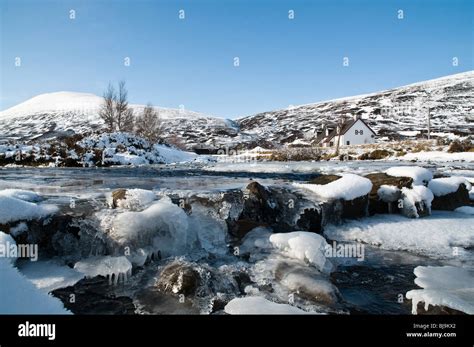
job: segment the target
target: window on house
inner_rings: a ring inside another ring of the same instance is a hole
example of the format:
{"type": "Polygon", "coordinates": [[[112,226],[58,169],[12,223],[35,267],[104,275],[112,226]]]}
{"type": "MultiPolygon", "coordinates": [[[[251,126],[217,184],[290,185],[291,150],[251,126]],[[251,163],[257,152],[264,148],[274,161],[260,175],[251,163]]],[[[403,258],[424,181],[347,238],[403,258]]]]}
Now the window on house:
{"type": "Polygon", "coordinates": [[[350,141],[346,141],[346,145],[350,145],[350,141]]]}
{"type": "Polygon", "coordinates": [[[363,130],[360,130],[359,133],[361,135],[363,135],[363,130]]]}
{"type": "Polygon", "coordinates": [[[331,147],[334,145],[334,142],[331,141],[329,144],[331,147]]]}

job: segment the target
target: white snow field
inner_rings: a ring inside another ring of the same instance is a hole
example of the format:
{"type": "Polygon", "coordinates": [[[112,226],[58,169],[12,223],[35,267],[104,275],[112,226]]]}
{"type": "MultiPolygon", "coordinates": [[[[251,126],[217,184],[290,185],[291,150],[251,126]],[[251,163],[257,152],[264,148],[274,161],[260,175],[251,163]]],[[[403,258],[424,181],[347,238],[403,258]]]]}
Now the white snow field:
{"type": "Polygon", "coordinates": [[[254,296],[249,296],[251,297],[235,298],[233,299],[225,306],[224,311],[229,314],[235,315],[240,314],[246,315],[259,314],[269,315],[274,314],[287,314],[291,315],[296,314],[313,314],[310,312],[304,311],[296,307],[292,306],[288,304],[281,304],[270,301],[262,297],[254,296]]]}
{"type": "Polygon", "coordinates": [[[307,189],[326,199],[337,199],[352,200],[368,194],[372,188],[372,184],[370,180],[366,178],[353,174],[342,174],[340,179],[337,180],[324,185],[295,183],[294,186],[307,189]]]}
{"type": "Polygon", "coordinates": [[[296,231],[296,232],[272,234],[269,239],[273,246],[281,250],[287,257],[298,259],[315,267],[322,272],[329,273],[333,270],[333,266],[331,263],[325,256],[325,247],[328,245],[325,239],[319,234],[301,231],[296,231]]]}
{"type": "Polygon", "coordinates": [[[459,161],[474,162],[474,152],[466,152],[452,153],[440,151],[432,151],[428,152],[409,153],[397,159],[409,161],[413,160],[429,162],[452,162],[459,161]]]}
{"type": "Polygon", "coordinates": [[[386,174],[391,176],[398,177],[409,177],[413,179],[413,185],[418,185],[427,184],[433,177],[433,173],[429,170],[421,167],[415,166],[395,166],[397,167],[392,167],[385,171],[386,174]]]}
{"type": "Polygon", "coordinates": [[[0,191],[0,224],[5,224],[17,221],[26,221],[40,219],[44,218],[57,212],[59,207],[49,204],[42,204],[31,202],[40,200],[39,194],[32,192],[14,189],[8,189],[6,190],[0,191]]]}
{"type": "Polygon", "coordinates": [[[437,306],[444,306],[473,315],[474,313],[474,269],[460,268],[462,267],[446,266],[439,267],[431,266],[418,266],[413,270],[416,276],[415,283],[423,289],[417,289],[411,290],[406,293],[406,297],[412,300],[412,313],[417,315],[417,307],[420,302],[424,303],[425,310],[428,310],[430,305],[437,306]]]}
{"type": "MultiPolygon", "coordinates": [[[[65,309],[61,301],[40,290],[14,267],[16,259],[10,258],[0,257],[0,314],[67,314],[70,312],[65,309]]],[[[12,237],[0,231],[0,247],[7,247],[16,244],[12,237]]]]}
{"type": "Polygon", "coordinates": [[[470,257],[469,252],[465,249],[474,246],[474,216],[465,214],[442,211],[433,211],[431,216],[418,219],[411,219],[398,215],[378,215],[348,222],[342,225],[328,225],[325,230],[325,235],[331,239],[342,241],[357,241],[379,246],[383,249],[407,251],[440,259],[466,259],[470,257]]]}

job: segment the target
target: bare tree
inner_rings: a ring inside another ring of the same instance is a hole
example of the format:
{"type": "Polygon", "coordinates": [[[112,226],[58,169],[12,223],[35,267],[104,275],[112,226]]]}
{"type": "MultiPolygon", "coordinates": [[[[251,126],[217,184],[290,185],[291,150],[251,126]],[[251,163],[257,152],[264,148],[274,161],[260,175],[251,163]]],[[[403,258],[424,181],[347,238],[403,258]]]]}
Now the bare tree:
{"type": "Polygon", "coordinates": [[[136,124],[136,134],[146,139],[152,143],[156,143],[160,138],[162,130],[162,124],[161,119],[158,112],[157,112],[150,103],[144,109],[142,113],[137,117],[136,124]]]}
{"type": "Polygon", "coordinates": [[[115,107],[116,117],[116,125],[118,131],[133,131],[134,124],[134,120],[133,111],[128,106],[128,92],[125,86],[125,81],[120,81],[119,84],[118,93],[116,99],[115,107]]]}
{"type": "Polygon", "coordinates": [[[99,115],[104,121],[108,131],[112,132],[115,130],[116,122],[115,104],[116,98],[116,93],[113,86],[110,82],[107,89],[103,94],[104,102],[101,107],[99,115]]]}

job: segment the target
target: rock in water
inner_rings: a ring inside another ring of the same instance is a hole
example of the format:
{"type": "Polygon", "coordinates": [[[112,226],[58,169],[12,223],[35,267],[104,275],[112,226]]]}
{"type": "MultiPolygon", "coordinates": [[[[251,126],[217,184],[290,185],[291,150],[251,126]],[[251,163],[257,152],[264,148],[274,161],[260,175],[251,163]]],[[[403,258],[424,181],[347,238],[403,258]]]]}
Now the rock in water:
{"type": "Polygon", "coordinates": [[[160,290],[171,293],[176,294],[193,295],[200,284],[200,274],[189,264],[178,261],[179,262],[174,262],[166,266],[162,271],[159,278],[156,283],[156,287],[160,290]]]}

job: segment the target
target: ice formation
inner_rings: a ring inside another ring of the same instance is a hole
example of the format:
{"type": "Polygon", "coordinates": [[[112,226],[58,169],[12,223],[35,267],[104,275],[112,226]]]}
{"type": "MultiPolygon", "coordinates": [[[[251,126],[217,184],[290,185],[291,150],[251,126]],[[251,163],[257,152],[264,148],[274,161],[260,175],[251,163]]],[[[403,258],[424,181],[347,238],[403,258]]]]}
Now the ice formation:
{"type": "Polygon", "coordinates": [[[289,257],[301,260],[310,264],[323,272],[330,273],[333,267],[331,262],[325,257],[325,248],[327,245],[326,240],[320,235],[315,233],[300,231],[295,232],[272,234],[269,239],[273,246],[282,251],[289,257]]]}
{"type": "MultiPolygon", "coordinates": [[[[14,266],[16,259],[0,257],[0,314],[68,314],[69,312],[64,307],[61,301],[37,289],[34,284],[27,280],[14,266]]],[[[10,235],[0,232],[0,245],[5,247],[11,244],[16,244],[10,235]]]]}
{"type": "Polygon", "coordinates": [[[431,216],[420,219],[408,219],[399,215],[376,215],[372,217],[348,222],[342,225],[326,225],[325,235],[331,239],[342,241],[359,241],[379,246],[384,249],[395,250],[404,250],[436,258],[464,258],[469,254],[466,250],[474,245],[474,216],[444,211],[434,211],[431,216]],[[455,249],[458,255],[454,255],[455,249]]]}
{"type": "Polygon", "coordinates": [[[394,202],[398,200],[400,196],[400,190],[397,186],[389,185],[381,185],[379,189],[377,190],[377,194],[380,199],[381,200],[385,202],[394,202]]]}
{"type": "Polygon", "coordinates": [[[6,224],[8,223],[22,220],[22,221],[45,218],[46,217],[57,212],[58,210],[57,206],[48,204],[39,204],[29,201],[36,201],[37,193],[17,190],[5,190],[0,192],[0,224],[6,224]]]}
{"type": "Polygon", "coordinates": [[[474,314],[474,269],[470,269],[451,266],[436,267],[432,266],[419,266],[414,269],[414,273],[417,277],[414,282],[423,289],[417,289],[411,290],[406,293],[406,297],[412,300],[412,313],[416,315],[418,303],[424,302],[426,311],[430,305],[447,307],[470,314],[474,314]]]}
{"type": "Polygon", "coordinates": [[[116,257],[106,256],[101,257],[93,257],[82,260],[78,262],[74,265],[74,269],[89,278],[95,277],[100,275],[106,277],[111,285],[113,283],[125,282],[131,276],[132,270],[132,263],[124,256],[116,257]]]}
{"type": "Polygon", "coordinates": [[[474,215],[474,207],[470,206],[462,206],[460,207],[455,209],[454,211],[460,213],[471,215],[474,215]]]}
{"type": "Polygon", "coordinates": [[[421,185],[417,186],[413,186],[411,189],[405,187],[401,189],[402,195],[402,201],[403,205],[402,208],[404,209],[407,216],[419,218],[419,215],[416,204],[421,208],[427,210],[428,214],[432,213],[431,212],[431,204],[434,198],[433,193],[427,187],[421,185]]]}
{"type": "Polygon", "coordinates": [[[233,299],[225,306],[224,311],[229,314],[289,314],[312,314],[309,312],[307,312],[295,307],[288,304],[279,304],[265,299],[265,298],[257,296],[249,296],[251,297],[235,298],[233,299]]]}

